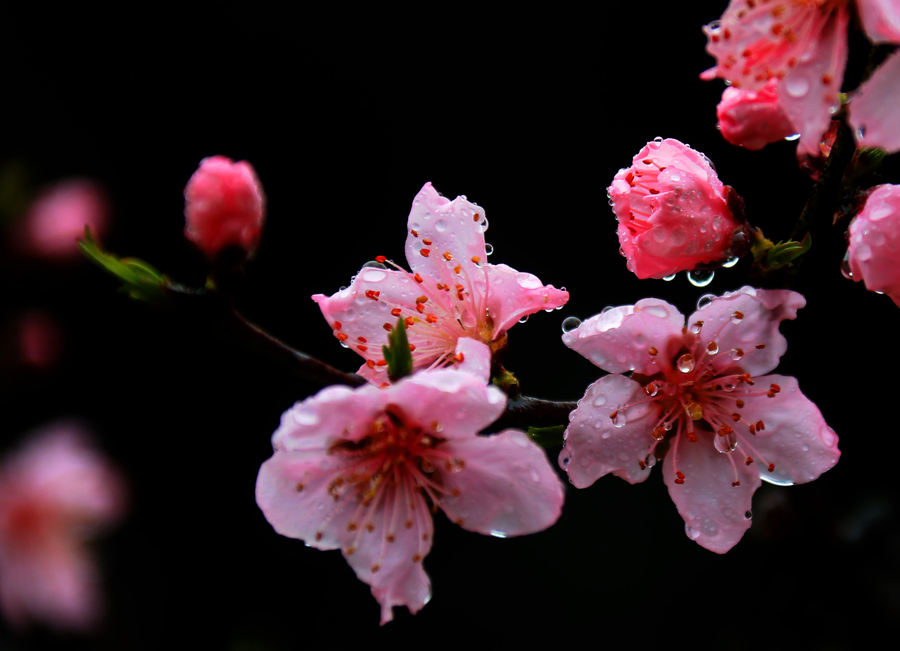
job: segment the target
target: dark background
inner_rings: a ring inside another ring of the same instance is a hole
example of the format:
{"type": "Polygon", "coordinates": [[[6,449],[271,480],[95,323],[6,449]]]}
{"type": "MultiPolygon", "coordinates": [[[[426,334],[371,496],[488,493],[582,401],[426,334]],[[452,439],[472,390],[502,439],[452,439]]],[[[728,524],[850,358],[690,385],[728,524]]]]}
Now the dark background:
{"type": "MultiPolygon", "coordinates": [[[[146,5],[113,14],[13,10],[3,26],[4,93],[2,162],[15,161],[29,171],[25,190],[73,175],[95,177],[111,194],[115,223],[104,244],[116,253],[144,258],[180,282],[202,286],[208,266],[183,238],[183,187],[203,156],[221,154],[253,163],[268,195],[268,223],[239,305],[248,317],[291,344],[351,372],[360,360],[337,344],[309,295],[334,292],[376,254],[402,261],[406,219],[415,192],[428,180],[449,199],[462,194],[486,209],[493,258],[571,292],[571,302],[560,312],[536,315],[510,332],[509,364],[530,396],[576,400],[601,371],[560,343],[560,322],[649,296],[664,298],[689,315],[702,293],[732,291],[747,283],[748,260],[719,273],[707,289],[692,287],[681,273],[673,282],[639,281],[624,268],[605,189],[617,172],[654,136],[674,137],[706,153],[747,202],[749,219],[773,239],[787,238],[811,186],[787,141],[753,154],[728,145],[715,129],[715,108],[724,84],[700,82],[698,74],[711,65],[700,26],[719,17],[724,1],[632,8],[634,14],[546,6],[537,11],[451,7],[274,11],[261,5],[194,4],[189,10],[146,5]]],[[[722,557],[691,543],[658,473],[638,487],[609,476],[581,492],[569,487],[562,519],[547,532],[503,541],[464,531],[436,515],[436,543],[426,562],[435,597],[416,617],[397,607],[393,624],[378,627],[379,605],[337,552],[318,552],[274,533],[254,503],[254,485],[282,411],[318,389],[262,358],[210,335],[210,329],[176,310],[154,310],[115,293],[116,283],[88,262],[63,267],[5,257],[1,264],[4,320],[31,306],[46,309],[64,324],[67,344],[62,362],[51,372],[35,373],[6,364],[0,391],[3,448],[11,449],[28,430],[59,417],[78,415],[92,423],[104,448],[128,474],[132,492],[129,518],[98,544],[110,607],[105,627],[93,637],[57,636],[39,626],[24,638],[0,626],[0,649],[155,649],[183,645],[238,651],[271,651],[357,643],[579,643],[690,644],[699,648],[850,648],[879,633],[896,631],[900,605],[900,534],[895,463],[897,334],[900,313],[890,300],[842,278],[843,230],[823,228],[795,286],[809,300],[796,321],[782,326],[790,345],[778,372],[794,376],[841,438],[843,457],[836,467],[810,486],[760,488],[754,499],[754,526],[733,550],[722,557]]]]}

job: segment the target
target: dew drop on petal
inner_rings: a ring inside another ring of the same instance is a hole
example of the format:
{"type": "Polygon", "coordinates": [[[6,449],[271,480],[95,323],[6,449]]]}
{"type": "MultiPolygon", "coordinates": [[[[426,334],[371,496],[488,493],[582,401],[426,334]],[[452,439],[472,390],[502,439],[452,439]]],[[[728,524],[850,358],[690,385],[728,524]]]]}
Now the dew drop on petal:
{"type": "Polygon", "coordinates": [[[801,135],[799,132],[798,133],[792,134],[784,138],[785,141],[795,141],[799,139],[801,135]]]}
{"type": "Polygon", "coordinates": [[[840,266],[842,274],[844,277],[850,280],[853,280],[853,274],[849,262],[849,250],[845,255],[842,261],[840,266]]]}
{"type": "Polygon", "coordinates": [[[744,518],[748,520],[752,519],[752,512],[751,510],[747,510],[744,514],[744,518]]]}
{"type": "Polygon", "coordinates": [[[500,530],[491,530],[489,535],[499,538],[505,538],[509,535],[507,533],[500,530]]]}
{"type": "Polygon", "coordinates": [[[693,270],[687,273],[689,282],[696,287],[704,287],[710,284],[714,277],[714,271],[698,270],[693,270]]]}
{"type": "Polygon", "coordinates": [[[692,540],[697,540],[700,535],[700,531],[693,529],[690,525],[686,524],[685,529],[686,535],[692,540]]]}
{"type": "Polygon", "coordinates": [[[386,265],[374,260],[368,262],[363,265],[363,268],[387,269],[386,265]]]}
{"type": "Polygon", "coordinates": [[[736,257],[730,257],[722,266],[725,268],[729,268],[734,267],[737,263],[739,259],[736,257]]]}
{"type": "Polygon", "coordinates": [[[604,314],[613,309],[614,309],[614,306],[611,306],[610,305],[603,307],[600,313],[600,314],[604,314]]]}
{"type": "Polygon", "coordinates": [[[599,394],[593,401],[593,405],[598,407],[604,405],[607,401],[607,397],[603,394],[599,394]]]}
{"type": "Polygon", "coordinates": [[[810,89],[810,84],[808,79],[804,76],[794,74],[784,81],[784,87],[788,95],[795,98],[798,98],[806,96],[810,89]]]}
{"type": "Polygon", "coordinates": [[[642,312],[656,318],[663,319],[667,318],[669,315],[669,311],[665,306],[661,305],[652,305],[642,309],[642,312]]]}
{"type": "Polygon", "coordinates": [[[485,243],[485,249],[486,255],[491,256],[494,251],[494,250],[493,246],[489,243],[485,243]]]}
{"type": "Polygon", "coordinates": [[[671,281],[675,278],[677,274],[671,274],[671,275],[663,277],[663,280],[666,281],[671,281]]]}
{"type": "Polygon", "coordinates": [[[707,343],[706,349],[709,354],[713,355],[717,354],[718,350],[718,346],[717,343],[713,341],[708,344],[707,343]]]}
{"type": "Polygon", "coordinates": [[[576,317],[571,316],[564,319],[562,323],[562,330],[565,334],[577,328],[582,324],[581,320],[576,317]]]}
{"type": "Polygon", "coordinates": [[[743,313],[737,311],[731,314],[731,322],[734,324],[738,324],[742,322],[743,318],[743,313]]]}
{"type": "Polygon", "coordinates": [[[646,457],[644,461],[646,467],[651,468],[655,466],[657,462],[657,458],[654,454],[650,453],[646,457]]]}
{"type": "Polygon", "coordinates": [[[366,282],[374,283],[383,281],[387,277],[387,273],[379,269],[370,268],[363,271],[360,275],[361,279],[366,282]]]}
{"type": "Polygon", "coordinates": [[[527,322],[529,318],[529,315],[525,315],[525,316],[518,320],[518,323],[522,323],[523,324],[527,322]]]}
{"type": "Polygon", "coordinates": [[[686,353],[679,357],[677,361],[677,366],[679,370],[683,373],[690,373],[694,368],[695,364],[694,359],[692,355],[686,353]]]}
{"type": "Polygon", "coordinates": [[[744,351],[741,349],[731,349],[729,352],[731,359],[736,361],[741,359],[744,355],[744,351]]]}
{"type": "Polygon", "coordinates": [[[698,299],[697,306],[697,310],[702,310],[706,308],[716,297],[715,295],[711,294],[705,294],[698,299]]]}
{"type": "Polygon", "coordinates": [[[443,232],[446,230],[447,226],[446,221],[443,219],[439,219],[435,224],[435,229],[439,232],[443,232]]]}

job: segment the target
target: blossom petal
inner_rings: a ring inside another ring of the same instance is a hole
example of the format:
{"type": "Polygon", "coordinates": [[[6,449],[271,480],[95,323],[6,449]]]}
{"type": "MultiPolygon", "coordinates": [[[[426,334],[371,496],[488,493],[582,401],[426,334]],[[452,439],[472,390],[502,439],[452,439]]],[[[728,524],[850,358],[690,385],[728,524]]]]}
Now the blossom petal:
{"type": "Polygon", "coordinates": [[[817,406],[801,393],[795,378],[777,375],[754,378],[757,387],[766,387],[774,383],[781,389],[773,399],[764,395],[745,398],[745,406],[741,411],[743,417],[750,422],[762,421],[765,428],[754,435],[744,435],[743,439],[753,448],[747,453],[754,458],[763,479],[776,484],[797,484],[812,481],[836,464],[840,456],[837,434],[827,425],[817,406]],[[774,469],[769,472],[767,464],[774,464],[774,469]]]}
{"type": "Polygon", "coordinates": [[[742,90],[732,87],[726,88],[717,107],[718,126],[722,135],[728,142],[752,150],[760,150],[768,144],[779,141],[797,132],[785,114],[778,100],[777,89],[777,79],[773,78],[757,91],[742,90]]]}
{"type": "Polygon", "coordinates": [[[894,0],[863,0],[856,3],[860,19],[868,37],[874,44],[889,43],[900,45],[900,5],[894,0]]]}
{"type": "Polygon", "coordinates": [[[564,344],[574,350],[602,369],[612,373],[619,373],[633,370],[639,373],[653,374],[658,371],[652,357],[648,352],[652,346],[661,352],[669,336],[680,335],[684,324],[683,316],[675,307],[659,299],[644,299],[632,306],[623,306],[611,309],[588,319],[575,329],[562,335],[564,344]]]}
{"type": "Polygon", "coordinates": [[[829,127],[832,115],[839,106],[839,94],[843,79],[848,50],[846,34],[850,16],[847,7],[841,7],[826,22],[808,50],[796,59],[796,65],[788,69],[778,88],[778,97],[782,107],[790,122],[802,134],[798,143],[798,153],[806,153],[812,156],[819,156],[822,137],[829,127]]]}
{"type": "Polygon", "coordinates": [[[683,437],[677,437],[666,455],[663,464],[663,476],[670,495],[686,525],[686,533],[693,540],[705,548],[718,553],[725,553],[737,543],[751,524],[751,497],[761,484],[758,469],[754,466],[748,466],[735,454],[720,454],[708,437],[700,437],[696,442],[690,443],[683,437]],[[683,483],[677,483],[679,471],[684,475],[683,483]]]}
{"type": "Polygon", "coordinates": [[[283,413],[279,427],[273,435],[273,445],[276,450],[281,449],[294,451],[307,450],[312,451],[316,450],[323,451],[340,439],[356,441],[368,434],[368,426],[374,414],[385,406],[384,397],[378,390],[370,386],[355,390],[345,386],[336,385],[327,387],[314,396],[296,404],[283,413]]]}
{"type": "Polygon", "coordinates": [[[850,105],[849,119],[860,147],[884,149],[890,153],[900,152],[900,121],[897,117],[897,107],[900,103],[900,56],[894,54],[887,59],[857,91],[850,105]]]}
{"type": "Polygon", "coordinates": [[[459,471],[443,473],[444,488],[450,492],[439,504],[449,518],[467,530],[504,537],[532,533],[543,530],[555,523],[560,514],[564,496],[562,483],[550,465],[544,452],[523,433],[516,430],[506,430],[496,435],[449,441],[443,447],[446,452],[463,461],[464,465],[459,471]]]}
{"type": "Polygon", "coordinates": [[[590,386],[576,409],[570,415],[570,422],[565,435],[565,444],[559,456],[559,464],[567,470],[571,483],[578,488],[590,486],[600,477],[611,472],[632,484],[644,481],[650,473],[650,467],[641,467],[654,440],[651,434],[656,426],[660,413],[653,403],[642,402],[623,410],[620,406],[647,399],[642,387],[632,379],[617,374],[603,377],[590,386]],[[610,417],[612,411],[618,411],[615,423],[610,417]]]}
{"type": "Polygon", "coordinates": [[[900,307],[900,267],[897,263],[896,253],[900,244],[900,186],[887,184],[874,187],[866,199],[864,207],[852,221],[849,228],[848,259],[853,281],[864,281],[868,290],[884,292],[900,307]]]}
{"type": "Polygon", "coordinates": [[[699,337],[705,343],[716,341],[719,356],[727,360],[726,365],[737,358],[734,364],[754,376],[767,373],[774,369],[787,348],[787,341],[778,329],[782,320],[795,318],[797,310],[805,306],[806,302],[802,295],[788,290],[759,290],[749,287],[744,287],[736,292],[730,292],[714,299],[704,307],[693,313],[688,320],[689,329],[697,322],[703,322],[699,337]]]}
{"type": "Polygon", "coordinates": [[[569,292],[555,288],[551,285],[544,286],[538,278],[532,274],[518,271],[504,264],[498,265],[485,265],[484,269],[487,280],[487,307],[494,325],[494,333],[503,333],[524,317],[541,311],[554,309],[565,304],[569,298],[569,292]]]}
{"type": "Polygon", "coordinates": [[[486,386],[482,380],[468,373],[448,369],[418,373],[382,390],[387,404],[393,404],[401,409],[405,420],[412,423],[428,424],[438,437],[447,439],[472,437],[473,433],[485,428],[496,420],[506,408],[507,396],[495,386],[486,386]]]}
{"type": "Polygon", "coordinates": [[[463,360],[457,367],[458,370],[469,374],[479,379],[483,384],[487,384],[490,380],[491,358],[491,352],[490,347],[483,343],[471,338],[464,337],[457,340],[456,354],[462,356],[463,360]]]}

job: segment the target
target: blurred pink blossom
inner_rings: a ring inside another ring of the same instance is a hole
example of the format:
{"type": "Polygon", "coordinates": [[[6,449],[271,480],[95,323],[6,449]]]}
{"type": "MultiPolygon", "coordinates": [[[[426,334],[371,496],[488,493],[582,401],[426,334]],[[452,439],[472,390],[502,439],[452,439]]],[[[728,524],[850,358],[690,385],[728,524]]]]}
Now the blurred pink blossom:
{"type": "Polygon", "coordinates": [[[729,205],[726,190],[709,161],[703,154],[674,139],[658,139],[649,143],[635,156],[631,167],[620,169],[608,190],[619,225],[617,230],[622,253],[627,259],[627,267],[641,279],[666,277],[679,271],[692,271],[697,265],[722,261],[734,255],[742,256],[747,245],[746,235],[729,205]]]}
{"type": "Polygon", "coordinates": [[[19,249],[25,254],[50,260],[67,261],[81,259],[81,254],[75,240],[83,237],[86,225],[97,238],[102,237],[108,229],[110,218],[108,201],[105,193],[95,182],[88,179],[69,179],[45,188],[33,202],[26,213],[24,220],[19,224],[15,237],[19,249]]]}
{"type": "Polygon", "coordinates": [[[416,196],[408,220],[406,257],[412,271],[408,272],[379,256],[379,262],[388,262],[394,269],[365,266],[355,277],[350,286],[329,297],[319,294],[313,296],[338,339],[366,360],[358,372],[377,384],[386,380],[385,364],[381,350],[399,317],[405,318],[415,369],[455,364],[454,352],[458,338],[469,337],[488,344],[502,345],[507,330],[529,314],[562,306],[568,299],[568,292],[544,285],[532,274],[517,271],[505,265],[488,264],[484,233],[488,225],[483,209],[461,197],[452,201],[440,196],[428,182],[416,196]]]}
{"type": "Polygon", "coordinates": [[[16,348],[14,355],[20,363],[38,369],[44,369],[50,367],[58,360],[62,353],[64,338],[62,328],[53,316],[43,310],[32,309],[24,312],[19,316],[15,325],[16,335],[12,343],[16,348]]]}
{"type": "Polygon", "coordinates": [[[251,256],[258,245],[265,216],[265,195],[253,167],[246,161],[233,162],[224,156],[213,156],[203,159],[185,187],[185,236],[210,258],[214,259],[225,247],[238,246],[251,256]]]}
{"type": "MultiPolygon", "coordinates": [[[[703,27],[708,39],[707,50],[718,62],[700,76],[707,81],[717,77],[727,80],[734,88],[746,91],[759,91],[769,80],[775,80],[778,99],[789,121],[800,134],[797,153],[819,157],[819,143],[840,103],[840,92],[847,59],[847,30],[851,14],[850,2],[829,0],[809,0],[802,2],[774,3],[758,0],[731,0],[721,19],[703,27]]],[[[857,0],[857,6],[864,29],[872,41],[900,44],[900,9],[896,0],[857,0]]],[[[867,114],[866,126],[876,132],[883,126],[896,128],[887,114],[880,115],[886,120],[875,123],[876,114],[867,114]]],[[[869,146],[884,146],[869,135],[869,146]]]]}
{"type": "Polygon", "coordinates": [[[95,564],[83,544],[121,517],[124,507],[124,481],[105,457],[91,446],[86,432],[75,423],[59,422],[31,435],[20,450],[8,456],[0,466],[0,608],[11,625],[21,628],[34,619],[58,629],[86,631],[96,625],[102,615],[103,605],[95,564]]]}
{"type": "Polygon", "coordinates": [[[723,136],[728,142],[752,150],[759,150],[769,143],[776,142],[792,135],[796,132],[780,105],[776,90],[777,79],[771,79],[758,91],[742,90],[732,87],[726,88],[717,107],[718,126],[723,136]]]}
{"type": "Polygon", "coordinates": [[[766,374],[773,370],[788,346],[778,327],[782,320],[794,318],[806,299],[788,290],[758,290],[746,287],[719,297],[703,297],[700,308],[686,320],[674,307],[658,299],[643,299],[633,306],[618,307],[590,319],[562,337],[565,344],[611,374],[592,384],[571,416],[560,460],[574,486],[584,488],[609,472],[631,483],[644,482],[658,458],[662,459],[664,481],[692,540],[711,551],[725,553],[739,541],[751,523],[751,498],[763,480],[780,485],[810,482],[835,465],[839,457],[836,434],[826,424],[818,408],[799,391],[795,378],[766,374]]]}
{"type": "Polygon", "coordinates": [[[848,257],[850,277],[857,282],[864,281],[867,289],[885,293],[900,307],[900,266],[896,260],[900,250],[900,185],[885,184],[876,187],[867,198],[864,207],[851,223],[849,229],[848,257]]]}
{"type": "Polygon", "coordinates": [[[454,522],[468,530],[503,537],[533,533],[550,527],[559,517],[564,496],[563,487],[542,450],[519,431],[509,429],[492,436],[477,436],[477,432],[496,420],[506,407],[506,396],[495,387],[486,385],[490,363],[489,347],[472,339],[459,339],[456,353],[463,359],[458,368],[419,372],[381,390],[370,384],[357,389],[332,385],[286,411],[273,437],[274,455],[261,466],[257,484],[257,503],[277,532],[322,550],[341,549],[344,557],[381,605],[381,624],[391,621],[394,605],[406,605],[414,614],[430,599],[430,583],[421,563],[431,548],[433,531],[432,512],[439,507],[454,522]]]}

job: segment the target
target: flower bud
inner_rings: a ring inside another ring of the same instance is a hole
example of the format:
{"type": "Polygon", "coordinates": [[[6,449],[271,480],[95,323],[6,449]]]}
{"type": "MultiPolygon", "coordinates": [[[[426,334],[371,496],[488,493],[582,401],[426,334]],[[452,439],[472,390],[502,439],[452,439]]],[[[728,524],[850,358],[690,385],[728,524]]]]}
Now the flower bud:
{"type": "Polygon", "coordinates": [[[607,191],[619,222],[618,233],[622,253],[627,259],[627,268],[641,278],[662,278],[680,271],[691,271],[698,265],[720,262],[736,254],[732,242],[740,242],[743,250],[746,240],[743,227],[730,208],[726,188],[718,178],[709,160],[702,154],[675,139],[660,139],[647,144],[633,160],[632,166],[619,171],[607,191]]]}
{"type": "Polygon", "coordinates": [[[850,224],[849,231],[848,257],[850,276],[854,281],[864,281],[867,289],[885,293],[900,307],[900,267],[897,263],[897,252],[900,245],[900,185],[885,184],[876,187],[868,197],[863,208],[850,224]]]}
{"type": "Polygon", "coordinates": [[[777,79],[772,79],[764,87],[757,91],[742,90],[732,87],[726,88],[717,107],[718,126],[724,138],[732,144],[756,151],[761,149],[770,143],[776,142],[794,134],[796,130],[784,112],[778,99],[776,88],[777,79]]]}
{"type": "Polygon", "coordinates": [[[265,215],[265,196],[253,167],[245,161],[233,162],[224,156],[214,156],[203,159],[185,187],[185,236],[190,240],[212,260],[226,247],[239,247],[250,258],[258,244],[265,215]]]}

